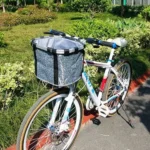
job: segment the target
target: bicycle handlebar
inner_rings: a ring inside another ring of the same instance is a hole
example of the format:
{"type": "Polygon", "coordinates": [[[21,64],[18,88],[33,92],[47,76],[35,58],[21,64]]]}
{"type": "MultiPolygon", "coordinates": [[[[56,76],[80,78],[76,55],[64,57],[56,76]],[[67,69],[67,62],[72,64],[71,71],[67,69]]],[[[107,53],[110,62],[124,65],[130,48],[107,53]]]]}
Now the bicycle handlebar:
{"type": "MultiPolygon", "coordinates": [[[[94,44],[104,46],[106,46],[116,49],[118,48],[118,45],[115,43],[110,42],[106,41],[99,40],[94,38],[85,38],[86,42],[90,44],[94,44]]],[[[74,37],[69,35],[68,35],[63,32],[55,30],[51,29],[53,30],[51,30],[48,32],[44,32],[44,34],[61,35],[60,36],[66,37],[70,36],[68,37],[74,37]]],[[[81,39],[85,39],[83,38],[77,37],[74,39],[78,39],[76,38],[81,39]]]]}

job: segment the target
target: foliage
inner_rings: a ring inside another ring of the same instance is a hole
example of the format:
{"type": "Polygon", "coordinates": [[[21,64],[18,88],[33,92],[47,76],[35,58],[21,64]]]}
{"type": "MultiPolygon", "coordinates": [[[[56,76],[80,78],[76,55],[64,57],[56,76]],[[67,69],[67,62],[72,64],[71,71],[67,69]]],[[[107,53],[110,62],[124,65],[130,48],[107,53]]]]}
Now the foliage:
{"type": "Polygon", "coordinates": [[[145,8],[144,9],[141,13],[142,17],[149,21],[150,21],[150,6],[149,6],[145,8]]]}
{"type": "Polygon", "coordinates": [[[136,28],[128,30],[125,30],[119,34],[126,39],[127,39],[128,43],[127,47],[122,51],[121,50],[122,55],[127,57],[131,56],[136,53],[136,55],[140,54],[140,52],[144,50],[146,48],[150,48],[149,39],[150,41],[150,28],[146,28],[142,29],[138,27],[136,27],[136,28]]]}
{"type": "MultiPolygon", "coordinates": [[[[123,7],[124,13],[123,17],[127,18],[131,17],[135,17],[138,16],[138,13],[139,15],[144,8],[144,6],[125,6],[123,7]]],[[[114,6],[110,12],[118,16],[121,16],[122,7],[120,6],[115,6],[115,8],[114,6]]]]}
{"type": "Polygon", "coordinates": [[[37,0],[38,7],[41,8],[47,9],[51,11],[53,11],[53,7],[54,1],[52,0],[37,0]]]}
{"type": "Polygon", "coordinates": [[[9,12],[14,12],[18,10],[18,6],[10,5],[6,5],[6,7],[5,7],[8,13],[9,12]]]}
{"type": "Polygon", "coordinates": [[[75,0],[71,5],[71,7],[72,11],[76,11],[85,12],[90,11],[101,12],[108,11],[111,7],[111,1],[109,0],[75,0]]]}
{"type": "Polygon", "coordinates": [[[30,79],[29,76],[31,75],[31,71],[34,70],[30,67],[28,67],[28,71],[26,70],[28,72],[28,76],[25,72],[25,70],[24,63],[12,63],[14,64],[9,63],[5,63],[5,64],[0,66],[0,73],[1,71],[0,78],[0,96],[0,109],[4,109],[9,105],[12,100],[14,95],[18,95],[22,93],[23,91],[23,87],[25,83],[26,82],[30,79]]]}
{"type": "Polygon", "coordinates": [[[4,41],[4,37],[3,33],[0,32],[0,47],[4,47],[5,45],[4,41]]]}
{"type": "MultiPolygon", "coordinates": [[[[26,79],[24,86],[24,95],[17,95],[18,91],[17,94],[16,92],[9,107],[9,109],[5,110],[6,111],[0,110],[0,149],[4,149],[15,143],[16,143],[17,135],[20,125],[25,115],[29,109],[38,98],[49,90],[45,84],[41,82],[37,82],[36,78],[34,77],[32,72],[33,70],[33,68],[31,68],[31,72],[28,70],[26,70],[26,77],[29,80],[27,81],[26,79]],[[31,76],[30,78],[28,75],[28,74],[32,75],[31,76]],[[28,76],[28,78],[27,77],[28,76]]],[[[25,69],[28,69],[27,64],[26,65],[25,69]]],[[[23,71],[25,71],[24,69],[23,71]]]]}
{"type": "Polygon", "coordinates": [[[0,27],[10,27],[20,24],[28,24],[43,23],[51,21],[51,20],[56,18],[56,15],[53,13],[43,9],[38,9],[37,7],[33,6],[28,6],[28,7],[17,9],[19,10],[15,13],[10,13],[0,14],[0,27]]]}
{"type": "Polygon", "coordinates": [[[81,37],[89,37],[102,38],[100,39],[104,38],[106,39],[108,38],[112,38],[116,36],[117,36],[118,32],[118,30],[114,25],[113,23],[105,21],[105,22],[101,20],[95,19],[94,20],[88,19],[86,21],[86,19],[82,21],[78,21],[77,23],[74,23],[72,29],[70,30],[70,34],[73,35],[75,35],[81,37]]]}
{"type": "Polygon", "coordinates": [[[64,12],[68,12],[72,11],[72,9],[71,4],[67,3],[65,4],[55,3],[57,4],[52,4],[52,7],[53,11],[64,12]]]}
{"type": "Polygon", "coordinates": [[[118,29],[121,31],[133,29],[137,27],[141,29],[145,28],[147,26],[145,22],[137,20],[138,19],[131,18],[127,18],[129,19],[124,19],[116,21],[115,23],[118,29]]]}

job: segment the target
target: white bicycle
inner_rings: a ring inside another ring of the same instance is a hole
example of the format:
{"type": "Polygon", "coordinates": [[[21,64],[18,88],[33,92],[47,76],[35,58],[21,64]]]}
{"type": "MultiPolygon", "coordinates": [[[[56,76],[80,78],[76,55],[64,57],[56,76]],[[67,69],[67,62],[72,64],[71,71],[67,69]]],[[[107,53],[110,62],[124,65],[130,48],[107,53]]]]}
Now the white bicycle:
{"type": "MultiPolygon", "coordinates": [[[[34,104],[26,115],[22,123],[18,134],[17,143],[17,150],[67,150],[70,148],[78,134],[82,121],[83,113],[83,109],[82,104],[79,97],[76,93],[76,82],[66,88],[64,87],[53,90],[47,93],[43,96],[34,104]]],[[[119,63],[113,67],[112,64],[114,52],[118,47],[125,47],[127,43],[125,39],[121,38],[117,38],[110,41],[112,42],[98,40],[93,38],[84,39],[87,43],[105,46],[111,47],[109,59],[106,63],[98,62],[94,61],[84,60],[84,64],[98,67],[105,68],[104,75],[97,95],[91,83],[87,73],[84,70],[82,73],[82,79],[86,86],[89,93],[86,104],[86,109],[96,109],[99,115],[105,117],[113,115],[120,108],[123,103],[125,99],[130,85],[131,73],[131,67],[129,62],[124,60],[119,63]]],[[[65,33],[53,30],[52,29],[49,33],[54,35],[67,36],[65,33]]]]}

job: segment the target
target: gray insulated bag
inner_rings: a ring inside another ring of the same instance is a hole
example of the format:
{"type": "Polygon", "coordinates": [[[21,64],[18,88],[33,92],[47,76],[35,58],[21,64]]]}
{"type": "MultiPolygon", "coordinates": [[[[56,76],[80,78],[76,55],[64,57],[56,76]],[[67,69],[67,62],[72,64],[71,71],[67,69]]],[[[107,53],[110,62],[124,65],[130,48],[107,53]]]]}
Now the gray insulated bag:
{"type": "Polygon", "coordinates": [[[69,38],[57,36],[49,36],[47,37],[43,37],[37,38],[32,40],[32,44],[34,52],[35,64],[35,71],[37,78],[45,82],[47,82],[53,85],[58,86],[66,86],[72,84],[76,82],[80,79],[83,68],[84,45],[84,44],[79,41],[72,38],[69,38]]]}

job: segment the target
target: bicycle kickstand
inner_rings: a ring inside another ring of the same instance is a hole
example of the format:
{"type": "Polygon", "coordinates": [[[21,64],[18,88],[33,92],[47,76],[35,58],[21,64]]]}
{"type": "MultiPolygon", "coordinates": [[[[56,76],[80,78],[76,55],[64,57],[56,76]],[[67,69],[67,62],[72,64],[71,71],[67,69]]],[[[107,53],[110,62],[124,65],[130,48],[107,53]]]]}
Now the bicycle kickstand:
{"type": "Polygon", "coordinates": [[[121,104],[121,106],[128,120],[128,121],[123,118],[119,112],[118,110],[117,113],[117,114],[121,116],[130,126],[131,128],[135,128],[134,125],[133,125],[128,113],[127,112],[125,109],[123,104],[121,104]]]}

